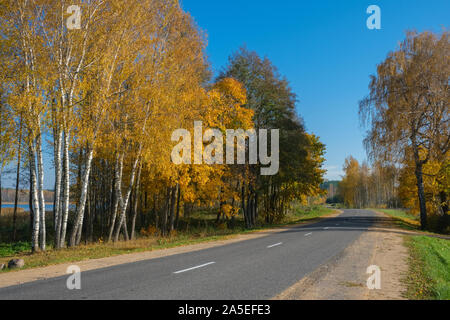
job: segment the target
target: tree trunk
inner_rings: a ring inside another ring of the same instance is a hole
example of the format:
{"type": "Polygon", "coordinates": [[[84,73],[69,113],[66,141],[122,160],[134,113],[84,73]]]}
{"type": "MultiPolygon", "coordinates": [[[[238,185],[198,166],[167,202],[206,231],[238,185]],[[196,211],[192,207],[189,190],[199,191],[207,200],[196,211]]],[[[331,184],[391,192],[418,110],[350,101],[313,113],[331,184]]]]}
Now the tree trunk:
{"type": "Polygon", "coordinates": [[[136,185],[134,193],[134,203],[132,216],[131,225],[131,240],[135,240],[135,232],[137,213],[138,209],[138,205],[140,197],[140,181],[142,168],[141,164],[138,171],[136,185]]]}
{"type": "Polygon", "coordinates": [[[1,185],[2,177],[1,179],[2,175],[2,171],[0,169],[0,217],[2,213],[2,189],[1,185]]]}
{"type": "Polygon", "coordinates": [[[169,210],[170,197],[171,189],[169,188],[167,188],[166,200],[165,201],[163,211],[163,215],[162,219],[161,226],[162,235],[165,236],[167,235],[168,210],[169,210]]]}
{"type": "MultiPolygon", "coordinates": [[[[20,180],[20,175],[21,153],[22,135],[22,131],[21,120],[20,122],[19,136],[18,147],[18,156],[17,163],[16,176],[15,197],[14,201],[13,222],[13,230],[12,241],[15,242],[16,240],[16,235],[17,229],[16,225],[17,215],[18,197],[20,180]]],[[[0,180],[0,194],[1,192],[1,178],[0,180]]],[[[1,193],[0,195],[0,209],[1,207],[1,193]]]]}
{"type": "Polygon", "coordinates": [[[172,187],[171,190],[170,208],[169,215],[170,213],[170,217],[169,234],[171,234],[172,233],[174,229],[175,215],[175,205],[177,188],[176,187],[172,187]]]}
{"type": "MultiPolygon", "coordinates": [[[[34,213],[33,204],[33,200],[32,196],[34,191],[33,186],[32,179],[31,181],[32,173],[32,168],[30,164],[29,166],[29,178],[30,176],[29,183],[29,197],[28,195],[29,204],[28,202],[30,213],[30,218],[29,229],[32,230],[33,230],[34,213]]],[[[31,164],[31,159],[30,162],[31,164]]]]}
{"type": "Polygon", "coordinates": [[[92,163],[94,149],[92,145],[88,145],[87,151],[87,155],[85,169],[81,183],[80,197],[79,202],[77,208],[76,216],[73,229],[72,231],[69,245],[72,247],[76,245],[80,238],[80,236],[77,237],[78,229],[82,228],[85,208],[86,201],[90,174],[92,163]]]}
{"type": "Polygon", "coordinates": [[[36,159],[35,161],[36,153],[36,148],[32,140],[30,147],[30,174],[31,172],[30,181],[31,187],[30,193],[32,201],[33,211],[33,217],[32,240],[32,253],[39,251],[39,241],[40,213],[37,184],[36,169],[36,159]]]}
{"type": "MultiPolygon", "coordinates": [[[[131,192],[134,185],[135,178],[137,169],[139,162],[139,154],[134,161],[131,173],[130,178],[128,189],[124,199],[120,193],[120,211],[119,222],[116,229],[114,237],[114,241],[118,241],[120,232],[121,229],[124,224],[126,217],[126,211],[128,204],[131,192]]],[[[126,235],[126,239],[127,237],[128,239],[127,230],[124,230],[126,235]]]]}
{"type": "Polygon", "coordinates": [[[60,198],[61,196],[61,177],[62,169],[61,160],[62,138],[62,131],[58,129],[55,139],[55,146],[54,150],[55,154],[54,156],[55,166],[55,182],[54,205],[54,221],[55,241],[55,245],[56,249],[61,248],[61,228],[62,224],[61,213],[62,215],[60,203],[61,204],[60,198]]]}
{"type": "Polygon", "coordinates": [[[416,164],[416,168],[415,172],[417,181],[418,193],[420,211],[421,230],[426,230],[427,226],[427,215],[426,200],[423,181],[423,165],[420,163],[416,164]]]}
{"type": "Polygon", "coordinates": [[[441,191],[443,192],[440,192],[439,196],[441,209],[444,216],[446,216],[448,214],[448,210],[447,193],[445,191],[441,191]]]}
{"type": "MultiPolygon", "coordinates": [[[[38,173],[39,181],[38,179],[39,199],[40,221],[40,232],[41,236],[40,243],[40,249],[45,252],[46,248],[46,211],[45,207],[44,188],[44,170],[43,166],[42,143],[42,138],[41,133],[39,127],[39,133],[37,137],[37,145],[36,143],[37,149],[38,169],[38,173]]],[[[39,125],[40,127],[40,120],[39,125]]]]}
{"type": "Polygon", "coordinates": [[[179,184],[177,184],[177,205],[176,214],[175,227],[178,231],[179,222],[180,212],[180,204],[181,192],[181,188],[179,184]]]}
{"type": "Polygon", "coordinates": [[[241,206],[244,218],[245,226],[247,228],[249,228],[249,224],[247,212],[245,202],[245,184],[243,183],[241,190],[241,206]]]}
{"type": "Polygon", "coordinates": [[[113,207],[113,211],[110,224],[108,238],[108,242],[112,241],[113,232],[114,232],[115,223],[117,216],[118,208],[121,195],[120,194],[120,186],[122,178],[123,166],[123,155],[116,154],[116,161],[114,175],[114,181],[113,186],[114,190],[113,194],[114,202],[113,207]]]}
{"type": "Polygon", "coordinates": [[[70,165],[69,160],[70,162],[69,153],[69,133],[66,128],[64,131],[64,141],[63,164],[63,195],[61,198],[61,202],[60,207],[63,211],[61,212],[62,216],[61,226],[60,245],[59,247],[61,248],[65,247],[66,243],[67,222],[69,214],[70,186],[70,165]]]}

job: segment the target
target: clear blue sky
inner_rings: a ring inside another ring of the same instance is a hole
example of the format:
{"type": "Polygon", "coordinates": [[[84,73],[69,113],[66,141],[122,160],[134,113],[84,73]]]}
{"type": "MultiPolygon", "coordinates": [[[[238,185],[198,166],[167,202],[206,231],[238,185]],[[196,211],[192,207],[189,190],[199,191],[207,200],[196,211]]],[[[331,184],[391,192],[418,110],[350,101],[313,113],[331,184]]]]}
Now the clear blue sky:
{"type": "Polygon", "coordinates": [[[251,50],[258,52],[262,56],[267,56],[278,68],[281,74],[287,77],[294,91],[299,96],[298,112],[304,119],[308,130],[320,136],[322,141],[327,145],[327,166],[329,179],[339,179],[345,158],[351,155],[362,161],[367,157],[362,144],[364,132],[359,126],[358,111],[358,103],[368,92],[369,75],[374,73],[377,65],[385,58],[388,52],[396,48],[399,41],[404,38],[404,31],[410,29],[421,31],[428,30],[439,32],[444,28],[448,29],[450,20],[450,0],[382,0],[320,0],[316,1],[294,0],[228,0],[224,1],[210,0],[182,0],[183,8],[193,16],[197,23],[208,35],[208,55],[214,71],[219,72],[226,64],[230,54],[244,44],[251,50]],[[377,5],[381,8],[382,30],[369,30],[366,25],[367,17],[366,10],[371,5],[377,5]]]}

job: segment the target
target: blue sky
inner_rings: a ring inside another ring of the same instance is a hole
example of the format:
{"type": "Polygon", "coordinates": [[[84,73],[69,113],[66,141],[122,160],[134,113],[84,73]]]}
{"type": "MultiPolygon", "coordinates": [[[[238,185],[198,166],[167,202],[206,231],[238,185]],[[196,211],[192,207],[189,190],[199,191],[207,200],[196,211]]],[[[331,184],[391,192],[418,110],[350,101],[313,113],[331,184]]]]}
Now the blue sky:
{"type": "Polygon", "coordinates": [[[369,75],[375,73],[377,64],[384,60],[388,52],[394,50],[403,38],[406,30],[414,29],[418,31],[429,30],[439,32],[444,28],[448,29],[450,20],[450,0],[430,0],[426,1],[402,0],[369,1],[359,0],[321,0],[315,1],[293,0],[229,0],[225,1],[209,0],[182,0],[183,8],[193,16],[199,26],[207,33],[208,41],[207,54],[215,72],[220,71],[226,64],[230,54],[244,44],[251,50],[258,52],[262,56],[267,56],[278,68],[281,74],[287,77],[294,91],[299,96],[298,112],[304,119],[308,130],[318,135],[327,146],[327,165],[329,179],[340,179],[345,158],[351,154],[362,162],[367,156],[362,144],[364,130],[359,126],[358,111],[358,102],[368,93],[369,75]],[[370,5],[378,5],[381,10],[382,30],[369,30],[365,24],[369,16],[366,11],[370,5]]]}

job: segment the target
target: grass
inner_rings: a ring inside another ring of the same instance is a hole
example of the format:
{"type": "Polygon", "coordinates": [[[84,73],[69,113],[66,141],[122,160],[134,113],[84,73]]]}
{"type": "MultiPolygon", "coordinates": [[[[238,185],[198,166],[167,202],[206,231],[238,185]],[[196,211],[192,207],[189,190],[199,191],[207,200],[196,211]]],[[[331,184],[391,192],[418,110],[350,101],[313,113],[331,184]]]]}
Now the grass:
{"type": "Polygon", "coordinates": [[[376,209],[374,210],[382,212],[384,213],[393,218],[394,218],[394,223],[399,227],[408,230],[420,230],[420,224],[419,217],[404,210],[398,209],[376,209]]]}
{"type": "MultiPolygon", "coordinates": [[[[0,244],[0,263],[7,263],[10,259],[17,258],[25,259],[25,269],[48,266],[63,263],[68,263],[133,253],[158,250],[226,239],[237,235],[255,232],[287,225],[297,224],[313,220],[334,213],[333,209],[318,206],[313,208],[303,207],[298,207],[280,223],[275,225],[265,225],[248,231],[239,224],[233,229],[229,229],[220,225],[219,227],[214,224],[215,215],[201,214],[193,215],[189,221],[185,222],[188,227],[182,232],[175,233],[170,236],[165,238],[154,236],[143,237],[136,240],[127,242],[107,243],[98,242],[98,243],[60,250],[53,250],[51,247],[45,252],[30,254],[30,244],[27,242],[22,242],[11,244],[0,244]]],[[[0,272],[12,272],[7,269],[0,272]]]]}
{"type": "Polygon", "coordinates": [[[450,229],[449,222],[445,222],[445,218],[434,215],[428,215],[428,227],[426,231],[421,230],[420,218],[419,215],[412,214],[405,210],[399,209],[375,209],[375,211],[379,211],[384,213],[393,218],[395,225],[398,227],[406,230],[415,231],[425,234],[432,235],[450,235],[450,229]]]}
{"type": "Polygon", "coordinates": [[[342,286],[343,286],[347,288],[351,288],[364,287],[364,285],[360,283],[348,282],[350,281],[344,281],[346,282],[342,282],[338,283],[342,286]]]}
{"type": "MultiPolygon", "coordinates": [[[[13,215],[14,208],[2,208],[2,213],[0,217],[0,244],[7,241],[11,239],[12,235],[13,215]]],[[[26,241],[26,239],[19,236],[25,233],[28,237],[28,232],[30,217],[29,213],[24,211],[22,208],[18,208],[17,211],[16,223],[17,229],[17,241],[26,241]]]]}
{"type": "MultiPolygon", "coordinates": [[[[450,240],[427,236],[437,234],[429,231],[422,232],[420,226],[420,220],[419,216],[400,209],[375,209],[384,213],[393,218],[395,225],[403,229],[416,231],[425,234],[422,236],[406,236],[406,243],[409,250],[409,271],[406,279],[407,289],[406,298],[413,300],[450,300],[450,240]]],[[[430,218],[430,225],[432,222],[432,218],[430,218]]],[[[447,232],[438,232],[441,234],[447,232]]]]}
{"type": "Polygon", "coordinates": [[[408,237],[406,242],[410,252],[409,267],[409,273],[406,279],[407,287],[408,285],[407,296],[409,299],[424,300],[450,300],[450,240],[441,239],[422,236],[416,237],[408,237]]]}

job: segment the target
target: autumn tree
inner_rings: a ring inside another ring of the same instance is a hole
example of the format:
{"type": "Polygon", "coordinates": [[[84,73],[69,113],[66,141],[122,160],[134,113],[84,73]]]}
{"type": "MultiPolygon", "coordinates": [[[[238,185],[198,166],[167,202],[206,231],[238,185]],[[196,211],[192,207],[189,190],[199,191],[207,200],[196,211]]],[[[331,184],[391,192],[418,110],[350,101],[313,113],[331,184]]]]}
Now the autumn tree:
{"type": "Polygon", "coordinates": [[[253,227],[259,214],[259,207],[262,203],[266,221],[271,222],[285,215],[292,201],[302,195],[315,195],[321,192],[319,187],[323,180],[324,170],[322,169],[325,147],[316,136],[307,134],[304,128],[303,121],[298,115],[295,110],[297,98],[290,87],[288,81],[279,74],[275,67],[268,58],[261,59],[257,53],[242,48],[230,57],[228,67],[220,74],[219,79],[230,77],[239,80],[247,90],[247,100],[245,107],[254,112],[253,122],[255,130],[264,129],[280,129],[280,164],[279,173],[272,177],[261,177],[259,173],[262,164],[242,166],[242,180],[240,184],[242,210],[245,216],[248,227],[253,227]]]}
{"type": "Polygon", "coordinates": [[[450,66],[448,53],[450,49],[449,36],[448,31],[438,35],[428,32],[421,33],[409,32],[406,38],[400,45],[397,51],[389,53],[385,61],[378,65],[377,74],[373,76],[369,87],[370,93],[360,104],[360,116],[363,122],[370,125],[365,143],[372,159],[385,159],[400,162],[407,157],[407,151],[411,150],[414,163],[418,198],[420,210],[422,229],[427,228],[427,208],[424,184],[424,166],[430,161],[435,160],[441,162],[447,157],[450,144],[449,113],[449,84],[450,66]]]}

